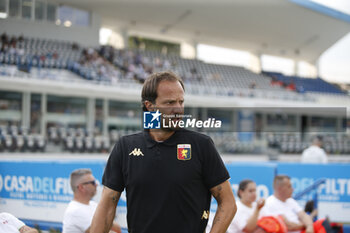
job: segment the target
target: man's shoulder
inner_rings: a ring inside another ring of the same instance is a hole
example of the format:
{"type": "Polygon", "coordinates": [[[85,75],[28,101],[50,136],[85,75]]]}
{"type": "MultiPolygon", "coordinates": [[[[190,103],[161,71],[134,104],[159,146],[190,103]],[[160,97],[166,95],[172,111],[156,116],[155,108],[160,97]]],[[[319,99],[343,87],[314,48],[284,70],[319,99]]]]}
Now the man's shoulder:
{"type": "Polygon", "coordinates": [[[70,201],[66,209],[66,213],[69,213],[79,211],[83,205],[83,204],[80,203],[74,200],[70,201]]]}
{"type": "Polygon", "coordinates": [[[304,151],[309,152],[323,152],[325,151],[321,148],[317,146],[313,145],[309,147],[304,151]]]}
{"type": "Polygon", "coordinates": [[[255,209],[256,205],[256,202],[254,202],[252,203],[252,207],[249,207],[245,205],[239,200],[236,201],[237,209],[240,209],[241,212],[250,212],[250,211],[255,209]]]}
{"type": "Polygon", "coordinates": [[[281,201],[277,199],[274,195],[270,195],[265,201],[265,206],[268,205],[266,206],[271,205],[277,205],[281,203],[281,201]]]}
{"type": "Polygon", "coordinates": [[[269,200],[275,200],[277,198],[273,195],[271,195],[267,197],[266,200],[266,201],[269,200]]]}
{"type": "Polygon", "coordinates": [[[69,214],[73,212],[75,212],[78,207],[78,206],[77,202],[72,200],[72,201],[69,202],[65,211],[65,215],[69,214]]]}
{"type": "Polygon", "coordinates": [[[65,211],[65,212],[64,216],[67,218],[71,217],[75,217],[83,215],[90,211],[95,209],[97,207],[97,203],[93,201],[90,201],[89,205],[86,205],[73,200],[68,205],[65,211]]]}
{"type": "Polygon", "coordinates": [[[90,199],[89,206],[93,208],[96,207],[97,207],[98,203],[96,201],[92,200],[91,201],[90,199]]]}
{"type": "Polygon", "coordinates": [[[273,201],[274,197],[275,196],[271,195],[270,196],[266,198],[265,203],[273,201]]]}
{"type": "Polygon", "coordinates": [[[140,140],[144,138],[144,133],[142,132],[136,132],[136,133],[125,135],[120,137],[119,141],[123,143],[126,142],[131,141],[140,140]]]}
{"type": "Polygon", "coordinates": [[[308,147],[304,149],[302,153],[303,155],[308,153],[309,152],[311,148],[309,147],[308,147]]]}
{"type": "Polygon", "coordinates": [[[120,138],[122,139],[132,139],[142,137],[144,136],[144,132],[142,131],[138,131],[140,132],[131,133],[133,134],[124,135],[120,138]]]}
{"type": "Polygon", "coordinates": [[[6,212],[2,212],[1,214],[0,212],[0,218],[8,220],[14,218],[16,218],[11,214],[6,212]]]}
{"type": "Polygon", "coordinates": [[[287,204],[292,205],[298,205],[299,206],[298,202],[293,198],[291,198],[293,197],[289,198],[286,200],[287,204]]]}

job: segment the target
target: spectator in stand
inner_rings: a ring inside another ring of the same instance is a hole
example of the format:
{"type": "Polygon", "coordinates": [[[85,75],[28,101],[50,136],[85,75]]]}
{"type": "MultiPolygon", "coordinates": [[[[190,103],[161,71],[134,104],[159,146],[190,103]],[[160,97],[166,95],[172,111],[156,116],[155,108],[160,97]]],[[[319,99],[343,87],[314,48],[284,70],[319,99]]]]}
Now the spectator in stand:
{"type": "Polygon", "coordinates": [[[21,34],[18,38],[18,42],[23,42],[24,40],[23,34],[21,34]]]}
{"type": "Polygon", "coordinates": [[[305,93],[305,90],[303,86],[301,85],[299,85],[296,90],[297,90],[297,92],[302,94],[305,93]]]}
{"type": "Polygon", "coordinates": [[[171,64],[168,59],[165,59],[163,63],[163,69],[166,70],[170,70],[171,68],[171,64]]]}
{"type": "Polygon", "coordinates": [[[13,55],[17,53],[16,47],[15,44],[10,44],[8,52],[10,53],[8,54],[13,54],[13,55]]]}
{"type": "Polygon", "coordinates": [[[18,46],[17,53],[19,56],[23,56],[25,52],[25,51],[22,45],[21,44],[18,46]]]}
{"type": "Polygon", "coordinates": [[[291,81],[286,87],[287,90],[294,91],[296,90],[296,87],[293,81],[291,81]]]}
{"type": "Polygon", "coordinates": [[[11,46],[16,47],[17,41],[17,39],[14,35],[11,39],[10,44],[11,46]]]}
{"type": "Polygon", "coordinates": [[[74,42],[72,45],[72,50],[78,50],[79,49],[79,45],[78,44],[74,42]]]}
{"type": "Polygon", "coordinates": [[[302,164],[303,163],[321,163],[325,164],[329,162],[328,161],[327,155],[323,148],[322,149],[323,139],[321,136],[317,136],[313,139],[312,144],[312,145],[303,151],[301,159],[302,164]]]}
{"type": "Polygon", "coordinates": [[[6,44],[10,41],[7,40],[9,40],[7,35],[5,31],[1,36],[1,40],[2,44],[6,44]]]}
{"type": "Polygon", "coordinates": [[[278,78],[274,76],[272,76],[271,83],[269,83],[273,86],[283,86],[284,83],[282,81],[278,80],[278,78]]]}
{"type": "Polygon", "coordinates": [[[254,81],[250,83],[249,88],[252,89],[256,89],[257,84],[256,83],[255,81],[254,81]]]}

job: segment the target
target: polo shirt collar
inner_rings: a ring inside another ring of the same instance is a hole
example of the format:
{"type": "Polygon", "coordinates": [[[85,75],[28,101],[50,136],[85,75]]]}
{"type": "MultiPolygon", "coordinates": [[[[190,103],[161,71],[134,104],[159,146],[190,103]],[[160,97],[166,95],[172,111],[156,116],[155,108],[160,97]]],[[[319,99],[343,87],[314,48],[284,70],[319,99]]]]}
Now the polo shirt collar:
{"type": "Polygon", "coordinates": [[[148,148],[150,148],[158,144],[162,144],[164,145],[171,146],[176,145],[178,141],[177,138],[181,137],[180,136],[180,132],[183,130],[181,129],[176,130],[174,134],[172,134],[169,138],[162,142],[158,142],[152,139],[149,133],[149,130],[145,129],[143,133],[146,140],[146,144],[148,148]]]}

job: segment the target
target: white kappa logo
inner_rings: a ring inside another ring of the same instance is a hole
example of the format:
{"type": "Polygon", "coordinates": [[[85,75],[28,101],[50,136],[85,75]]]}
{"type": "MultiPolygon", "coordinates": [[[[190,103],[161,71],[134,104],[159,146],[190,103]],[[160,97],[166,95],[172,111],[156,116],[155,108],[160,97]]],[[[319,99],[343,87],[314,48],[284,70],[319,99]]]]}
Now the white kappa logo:
{"type": "Polygon", "coordinates": [[[134,148],[134,150],[129,153],[129,155],[140,156],[144,156],[144,155],[140,149],[141,148],[134,148]]]}

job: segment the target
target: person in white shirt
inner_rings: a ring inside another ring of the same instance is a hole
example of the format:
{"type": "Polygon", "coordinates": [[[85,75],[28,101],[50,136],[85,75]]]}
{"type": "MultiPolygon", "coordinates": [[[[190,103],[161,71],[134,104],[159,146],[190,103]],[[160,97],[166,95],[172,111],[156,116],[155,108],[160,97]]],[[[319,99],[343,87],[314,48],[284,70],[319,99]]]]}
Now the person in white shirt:
{"type": "MultiPolygon", "coordinates": [[[[256,183],[250,179],[246,179],[241,181],[239,185],[237,194],[239,198],[236,202],[237,207],[237,211],[235,216],[228,228],[226,233],[250,233],[254,231],[257,227],[257,222],[260,210],[264,205],[264,199],[259,199],[256,203],[256,183]]],[[[208,223],[206,229],[206,233],[210,232],[214,216],[213,214],[210,214],[208,223]]]]}
{"type": "Polygon", "coordinates": [[[304,150],[301,157],[301,162],[304,163],[324,163],[322,164],[328,163],[328,158],[326,153],[322,147],[322,137],[318,136],[314,138],[311,146],[304,150]]]}
{"type": "Polygon", "coordinates": [[[239,198],[237,202],[237,212],[226,233],[250,233],[254,231],[257,227],[257,223],[260,210],[264,205],[264,199],[259,199],[256,203],[256,184],[253,180],[245,179],[240,182],[237,194],[239,198]]]}
{"type": "Polygon", "coordinates": [[[39,232],[35,229],[27,226],[21,221],[17,218],[11,214],[5,212],[1,212],[3,213],[0,213],[0,232],[3,233],[37,233],[39,232]]]}
{"type": "MultiPolygon", "coordinates": [[[[77,169],[72,172],[70,176],[70,183],[74,194],[74,198],[69,204],[64,214],[63,221],[63,229],[62,233],[90,233],[90,227],[97,205],[95,201],[91,200],[96,193],[97,183],[90,169],[77,169]]],[[[121,229],[119,225],[115,223],[112,224],[111,230],[118,233],[121,233],[121,229]]]]}
{"type": "Polygon", "coordinates": [[[313,233],[313,222],[310,216],[305,213],[299,205],[292,197],[293,189],[291,184],[290,177],[285,175],[277,175],[274,179],[273,186],[274,190],[274,194],[267,198],[265,202],[265,205],[261,211],[260,217],[263,216],[282,216],[289,232],[293,232],[297,233],[304,229],[306,230],[305,233],[313,233]]]}

